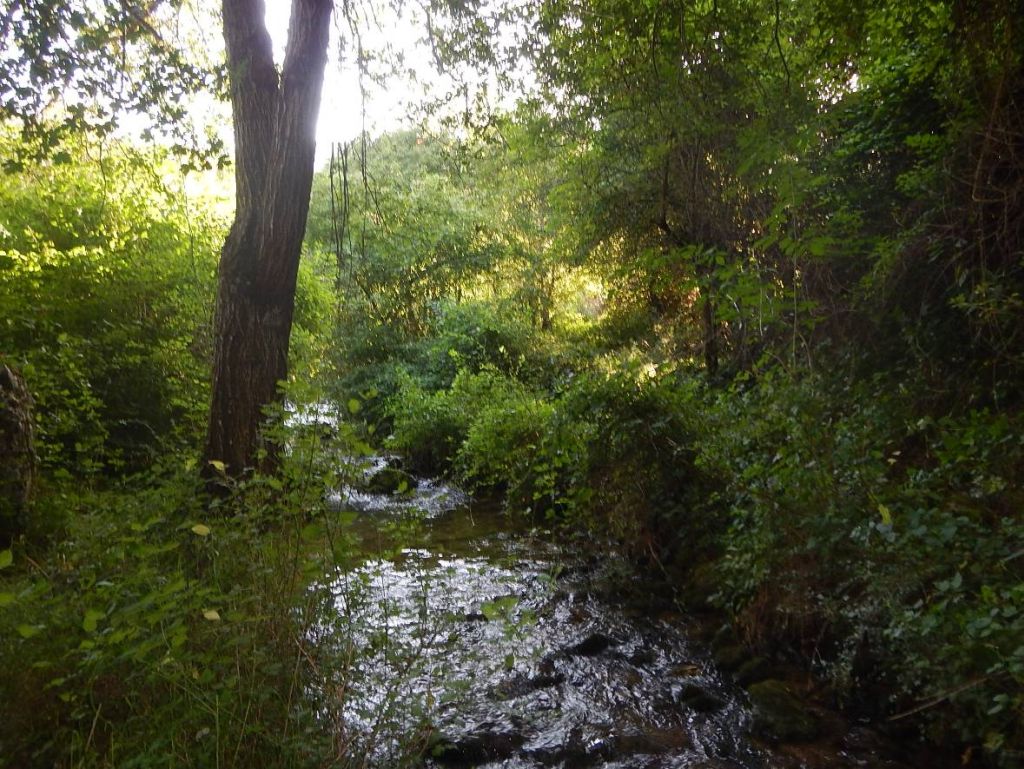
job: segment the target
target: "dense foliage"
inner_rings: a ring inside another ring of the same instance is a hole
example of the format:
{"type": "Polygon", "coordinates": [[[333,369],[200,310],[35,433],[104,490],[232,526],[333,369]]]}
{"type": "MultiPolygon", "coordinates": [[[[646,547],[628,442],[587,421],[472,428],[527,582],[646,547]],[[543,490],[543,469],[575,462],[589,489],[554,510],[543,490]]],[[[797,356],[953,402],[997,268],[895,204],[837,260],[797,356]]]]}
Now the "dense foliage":
{"type": "Polygon", "coordinates": [[[320,504],[346,457],[376,448],[401,454],[408,470],[451,476],[476,493],[501,494],[509,511],[581,536],[575,546],[623,554],[669,583],[692,610],[724,612],[750,647],[804,665],[829,682],[837,702],[956,751],[967,765],[1013,766],[1024,749],[1024,403],[1024,194],[1024,45],[1015,2],[663,2],[547,0],[536,3],[432,3],[432,52],[441,67],[496,67],[496,83],[525,88],[514,110],[484,116],[464,83],[465,123],[455,132],[426,127],[340,145],[315,182],[297,301],[290,392],[297,402],[316,400],[312,379],[350,414],[331,450],[290,433],[282,477],[250,477],[223,499],[206,498],[190,472],[209,396],[212,271],[223,228],[208,203],[185,199],[163,155],[82,141],[61,155],[11,168],[0,193],[0,360],[22,370],[34,397],[42,482],[29,531],[0,556],[0,654],[24,662],[0,683],[0,698],[19,705],[19,718],[0,720],[0,745],[57,765],[145,765],[158,755],[194,765],[317,765],[338,757],[318,726],[330,715],[295,692],[315,689],[317,659],[305,641],[330,608],[304,586],[339,561],[309,555],[348,520],[320,504]]]}
{"type": "Polygon", "coordinates": [[[199,201],[189,201],[170,165],[156,156],[139,154],[125,147],[102,148],[83,144],[74,158],[41,163],[5,179],[0,226],[0,311],[6,320],[0,328],[0,347],[10,363],[23,370],[36,403],[38,452],[44,465],[77,473],[146,466],[166,440],[188,441],[202,424],[208,394],[209,305],[215,264],[213,258],[223,228],[199,201]]]}
{"type": "Polygon", "coordinates": [[[751,645],[812,664],[833,683],[838,698],[996,762],[1011,764],[1022,742],[1022,566],[1020,377],[1024,373],[1021,143],[1022,45],[1013,3],[846,4],[561,2],[553,1],[469,12],[455,8],[438,23],[435,53],[446,62],[482,57],[503,70],[528,63],[530,95],[513,114],[481,121],[475,139],[460,147],[423,133],[414,148],[435,158],[428,176],[476,205],[442,212],[397,197],[414,162],[392,139],[361,147],[364,199],[332,217],[324,202],[309,237],[323,241],[327,223],[374,233],[357,245],[334,242],[338,258],[387,265],[401,252],[402,234],[386,224],[398,211],[418,237],[459,225],[488,257],[397,276],[383,289],[342,290],[337,364],[343,393],[372,393],[386,443],[423,469],[448,471],[473,487],[502,490],[510,508],[598,531],[673,576],[686,596],[730,613],[751,645]],[[420,285],[413,326],[345,313],[420,285]],[[360,355],[350,351],[369,332],[375,342],[360,355]],[[462,266],[454,286],[447,271],[462,266]]]}
{"type": "MultiPolygon", "coordinates": [[[[21,372],[31,393],[40,476],[27,525],[10,549],[0,542],[0,655],[6,671],[0,682],[2,762],[13,766],[208,765],[294,764],[298,757],[331,753],[335,737],[321,727],[325,712],[292,693],[312,684],[313,656],[295,641],[323,621],[329,597],[306,591],[308,578],[349,553],[340,530],[328,556],[311,547],[340,523],[321,508],[326,483],[336,486],[342,463],[327,470],[308,458],[333,453],[315,436],[290,435],[293,450],[280,478],[251,478],[222,500],[211,500],[197,481],[196,456],[208,405],[212,296],[217,248],[223,237],[223,207],[214,176],[187,179],[162,153],[83,141],[65,156],[7,174],[0,196],[0,362],[21,372]]],[[[300,275],[295,327],[294,370],[302,377],[316,370],[320,352],[318,336],[331,304],[312,257],[300,275]]],[[[345,454],[361,453],[357,440],[341,436],[345,454]]]]}

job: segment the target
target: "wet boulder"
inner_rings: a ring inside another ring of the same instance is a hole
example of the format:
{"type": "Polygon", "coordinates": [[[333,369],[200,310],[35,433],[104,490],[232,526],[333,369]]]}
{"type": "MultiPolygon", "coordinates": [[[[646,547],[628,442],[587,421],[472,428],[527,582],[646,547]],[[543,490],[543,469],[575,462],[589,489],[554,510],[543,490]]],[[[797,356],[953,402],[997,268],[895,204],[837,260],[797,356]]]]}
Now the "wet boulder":
{"type": "Polygon", "coordinates": [[[436,762],[447,766],[468,767],[509,758],[521,748],[525,741],[524,735],[497,724],[482,724],[472,732],[456,737],[438,739],[429,750],[429,754],[436,762]]]}
{"type": "Polygon", "coordinates": [[[750,655],[745,645],[741,642],[732,626],[724,623],[714,634],[709,643],[715,665],[721,670],[727,672],[733,672],[741,668],[748,660],[750,655]]]}
{"type": "Polygon", "coordinates": [[[678,597],[684,607],[693,612],[704,612],[711,610],[711,603],[709,597],[715,594],[719,588],[718,579],[714,569],[714,563],[707,562],[697,566],[688,572],[681,582],[681,589],[678,597]]]}
{"type": "Polygon", "coordinates": [[[749,686],[749,695],[754,712],[753,727],[757,735],[774,742],[797,742],[813,740],[820,733],[820,725],[805,703],[792,694],[786,683],[772,678],[749,686]]]}
{"type": "Polygon", "coordinates": [[[36,457],[33,444],[32,400],[24,381],[20,374],[8,366],[0,364],[0,547],[6,547],[14,539],[24,533],[35,480],[36,468],[36,457]]]}
{"type": "Polygon", "coordinates": [[[727,701],[695,683],[687,683],[680,691],[678,697],[679,702],[698,713],[710,713],[718,711],[725,707],[727,701]]]}
{"type": "Polygon", "coordinates": [[[402,470],[393,467],[385,466],[366,479],[364,486],[366,492],[379,495],[393,495],[412,491],[416,489],[417,483],[415,478],[402,470]]]}
{"type": "Polygon", "coordinates": [[[616,646],[621,645],[621,642],[602,633],[592,633],[579,642],[566,648],[564,651],[568,656],[580,656],[589,657],[598,655],[610,648],[616,646]]]}
{"type": "Polygon", "coordinates": [[[730,624],[724,624],[717,629],[711,639],[709,644],[712,651],[715,652],[722,648],[739,646],[740,642],[733,628],[730,624]]]}

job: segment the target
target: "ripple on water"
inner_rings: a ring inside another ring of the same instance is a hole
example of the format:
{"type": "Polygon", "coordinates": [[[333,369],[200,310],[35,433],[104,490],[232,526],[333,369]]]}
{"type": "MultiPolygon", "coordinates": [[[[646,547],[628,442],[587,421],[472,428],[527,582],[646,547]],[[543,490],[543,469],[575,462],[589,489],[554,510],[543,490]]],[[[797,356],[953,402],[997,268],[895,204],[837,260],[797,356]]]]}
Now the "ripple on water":
{"type": "Polygon", "coordinates": [[[493,513],[459,509],[439,513],[426,521],[422,546],[402,549],[389,558],[372,558],[338,577],[332,587],[339,616],[331,636],[338,646],[354,650],[342,707],[347,728],[354,734],[371,735],[382,766],[401,749],[401,737],[428,726],[443,738],[432,761],[443,764],[503,767],[564,766],[712,766],[763,766],[760,752],[745,739],[748,716],[736,692],[694,655],[683,632],[667,623],[634,617],[576,585],[555,577],[565,559],[551,542],[503,533],[493,513]],[[697,712],[680,698],[686,685],[706,688],[722,704],[712,712],[697,712]],[[691,672],[684,681],[678,674],[680,668],[691,672]]]}

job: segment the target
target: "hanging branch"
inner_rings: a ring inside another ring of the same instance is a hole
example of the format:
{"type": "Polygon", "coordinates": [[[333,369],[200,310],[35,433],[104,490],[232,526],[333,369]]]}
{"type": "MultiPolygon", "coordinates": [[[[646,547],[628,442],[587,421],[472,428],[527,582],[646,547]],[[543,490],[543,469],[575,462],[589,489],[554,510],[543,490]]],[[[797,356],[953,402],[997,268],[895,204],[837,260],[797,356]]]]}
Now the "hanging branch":
{"type": "Polygon", "coordinates": [[[781,16],[780,5],[780,0],[775,0],[774,5],[774,15],[773,40],[778,53],[785,73],[786,81],[786,95],[788,96],[790,92],[791,78],[790,70],[781,44],[780,35],[781,16]]]}
{"type": "MultiPolygon", "coordinates": [[[[339,259],[343,250],[345,238],[348,228],[351,206],[348,161],[351,142],[344,144],[341,157],[342,165],[342,184],[343,206],[340,232],[337,239],[337,243],[339,251],[339,259]]],[[[349,259],[349,270],[351,278],[351,259],[349,259]]]]}
{"type": "Polygon", "coordinates": [[[344,244],[349,221],[350,203],[348,172],[348,155],[350,144],[332,143],[329,171],[332,235],[337,267],[335,288],[340,291],[344,273],[344,244]],[[340,171],[341,177],[341,208],[339,217],[337,198],[336,174],[340,171]]]}
{"type": "Polygon", "coordinates": [[[332,141],[329,168],[329,182],[332,238],[336,263],[336,269],[335,288],[337,292],[341,287],[341,283],[343,264],[343,260],[339,235],[339,225],[337,211],[337,196],[335,179],[337,164],[337,143],[332,141]]]}

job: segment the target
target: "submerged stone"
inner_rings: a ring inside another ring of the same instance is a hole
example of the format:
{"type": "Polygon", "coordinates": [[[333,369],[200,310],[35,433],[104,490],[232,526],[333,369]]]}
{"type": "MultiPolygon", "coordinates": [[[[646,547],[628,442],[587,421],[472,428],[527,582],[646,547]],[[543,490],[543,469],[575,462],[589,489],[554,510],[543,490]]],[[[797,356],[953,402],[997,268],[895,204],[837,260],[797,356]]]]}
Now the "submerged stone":
{"type": "Polygon", "coordinates": [[[698,675],[701,671],[701,665],[690,663],[677,664],[668,670],[668,675],[677,678],[688,678],[698,675]]]}
{"type": "Polygon", "coordinates": [[[627,733],[616,735],[611,741],[611,755],[650,754],[659,754],[679,751],[689,747],[691,743],[690,735],[683,726],[676,728],[666,728],[627,733]]]}
{"type": "Polygon", "coordinates": [[[544,767],[558,767],[562,769],[582,769],[586,767],[605,766],[613,757],[614,743],[615,739],[607,724],[580,724],[563,731],[549,733],[531,742],[523,754],[534,763],[544,767]]]}
{"type": "Polygon", "coordinates": [[[436,762],[449,766],[467,767],[507,758],[516,753],[525,741],[524,735],[511,731],[492,731],[485,728],[456,738],[440,738],[430,749],[429,754],[436,762]]]}
{"type": "Polygon", "coordinates": [[[532,676],[521,674],[502,682],[495,687],[494,696],[500,700],[509,700],[528,695],[541,689],[557,686],[565,681],[565,676],[560,673],[547,674],[542,673],[532,676]]]}
{"type": "Polygon", "coordinates": [[[632,664],[638,667],[646,667],[654,665],[657,661],[657,655],[652,649],[636,649],[629,655],[628,660],[632,664]]]}

